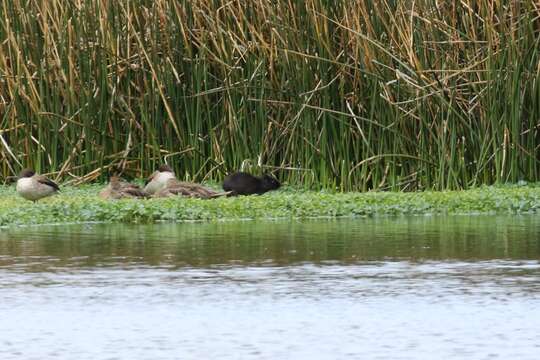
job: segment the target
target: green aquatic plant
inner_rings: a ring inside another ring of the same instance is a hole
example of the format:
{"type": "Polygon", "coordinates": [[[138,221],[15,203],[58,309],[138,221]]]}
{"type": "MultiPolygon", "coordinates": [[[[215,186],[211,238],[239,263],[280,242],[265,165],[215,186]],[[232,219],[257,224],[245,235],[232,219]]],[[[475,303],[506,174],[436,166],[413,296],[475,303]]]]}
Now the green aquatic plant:
{"type": "Polygon", "coordinates": [[[259,196],[234,197],[205,200],[182,197],[159,199],[125,199],[113,201],[100,199],[97,195],[100,185],[85,185],[78,187],[64,187],[62,193],[35,204],[20,199],[12,187],[0,187],[0,226],[63,223],[96,222],[121,223],[142,223],[190,221],[211,221],[253,219],[293,219],[331,217],[353,217],[452,214],[474,214],[497,213],[519,214],[540,212],[540,183],[523,186],[486,186],[464,191],[452,191],[436,192],[432,191],[403,193],[399,192],[335,193],[324,191],[313,191],[291,188],[286,188],[259,196]]]}

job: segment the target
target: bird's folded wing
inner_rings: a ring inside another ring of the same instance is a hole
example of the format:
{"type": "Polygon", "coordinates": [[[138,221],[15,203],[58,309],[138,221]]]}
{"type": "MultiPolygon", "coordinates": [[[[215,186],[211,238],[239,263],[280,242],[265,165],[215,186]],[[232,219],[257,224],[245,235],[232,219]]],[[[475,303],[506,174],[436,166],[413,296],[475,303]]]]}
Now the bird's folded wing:
{"type": "Polygon", "coordinates": [[[49,186],[53,188],[58,191],[59,190],[60,190],[58,185],[56,183],[44,176],[37,176],[36,179],[39,183],[49,186]]]}
{"type": "Polygon", "coordinates": [[[132,196],[137,197],[147,197],[148,195],[141,189],[137,187],[129,187],[125,189],[124,192],[132,196]]]}

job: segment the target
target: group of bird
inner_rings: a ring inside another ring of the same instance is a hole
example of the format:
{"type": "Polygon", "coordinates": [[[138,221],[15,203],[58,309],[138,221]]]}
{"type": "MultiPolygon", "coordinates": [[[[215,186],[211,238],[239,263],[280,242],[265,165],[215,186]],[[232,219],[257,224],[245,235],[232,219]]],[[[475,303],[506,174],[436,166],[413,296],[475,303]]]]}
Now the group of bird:
{"type": "MultiPolygon", "coordinates": [[[[170,165],[163,164],[147,179],[144,187],[127,182],[116,175],[111,176],[106,187],[99,192],[99,197],[104,199],[145,198],[153,197],[158,198],[178,196],[206,199],[228,196],[262,194],[268,191],[278,189],[280,185],[279,181],[271,175],[266,174],[260,178],[244,172],[236,172],[227,176],[223,183],[223,191],[217,191],[196,183],[180,181],[176,177],[170,165]]],[[[37,174],[31,169],[23,169],[17,178],[16,190],[18,194],[25,199],[35,202],[43,198],[57,193],[60,189],[56,183],[44,176],[37,174]]]]}

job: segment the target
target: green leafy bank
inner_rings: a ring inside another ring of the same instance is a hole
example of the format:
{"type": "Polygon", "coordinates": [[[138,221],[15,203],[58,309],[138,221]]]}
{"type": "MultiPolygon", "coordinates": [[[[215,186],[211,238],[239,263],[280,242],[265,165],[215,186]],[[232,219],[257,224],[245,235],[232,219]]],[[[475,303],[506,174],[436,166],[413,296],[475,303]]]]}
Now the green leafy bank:
{"type": "Polygon", "coordinates": [[[36,204],[20,199],[12,187],[0,187],[0,226],[84,222],[143,223],[157,222],[238,220],[245,219],[288,219],[330,217],[360,217],[386,215],[468,214],[503,213],[516,214],[540,212],[540,183],[518,186],[487,186],[465,191],[427,192],[392,192],[338,193],[307,191],[288,188],[260,196],[225,198],[206,200],[183,198],[108,201],[99,199],[97,195],[100,185],[88,185],[77,187],[64,187],[60,195],[42,200],[36,204]]]}

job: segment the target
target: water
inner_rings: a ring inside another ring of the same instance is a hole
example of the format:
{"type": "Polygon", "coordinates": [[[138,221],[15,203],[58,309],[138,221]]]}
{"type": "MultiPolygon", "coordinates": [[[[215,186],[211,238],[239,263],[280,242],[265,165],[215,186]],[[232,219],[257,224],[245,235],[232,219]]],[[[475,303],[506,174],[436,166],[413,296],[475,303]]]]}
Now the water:
{"type": "Polygon", "coordinates": [[[89,225],[0,229],[0,359],[380,359],[538,359],[540,352],[540,216],[490,217],[448,217],[292,222],[259,222],[132,226],[108,225],[89,225]]]}

